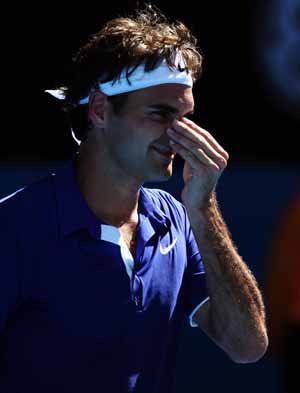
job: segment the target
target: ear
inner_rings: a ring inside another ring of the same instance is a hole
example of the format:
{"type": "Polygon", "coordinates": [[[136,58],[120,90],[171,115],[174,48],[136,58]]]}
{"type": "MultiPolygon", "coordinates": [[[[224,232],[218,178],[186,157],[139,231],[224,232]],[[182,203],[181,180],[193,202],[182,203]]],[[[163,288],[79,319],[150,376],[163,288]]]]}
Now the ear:
{"type": "Polygon", "coordinates": [[[105,115],[107,104],[107,96],[97,89],[90,97],[89,102],[88,116],[89,118],[95,126],[99,128],[103,128],[104,127],[104,123],[105,115]]]}

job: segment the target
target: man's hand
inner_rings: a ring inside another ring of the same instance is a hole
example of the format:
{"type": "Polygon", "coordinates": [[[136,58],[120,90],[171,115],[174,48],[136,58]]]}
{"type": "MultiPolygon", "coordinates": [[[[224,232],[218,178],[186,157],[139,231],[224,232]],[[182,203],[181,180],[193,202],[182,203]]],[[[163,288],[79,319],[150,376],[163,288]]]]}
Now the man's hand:
{"type": "Polygon", "coordinates": [[[182,192],[182,200],[185,206],[191,208],[200,209],[204,208],[206,203],[214,190],[223,171],[226,167],[229,156],[227,152],[218,144],[211,134],[188,119],[183,117],[182,119],[173,121],[172,128],[167,129],[168,136],[170,137],[170,145],[175,152],[179,154],[185,161],[183,175],[185,186],[182,192]]]}

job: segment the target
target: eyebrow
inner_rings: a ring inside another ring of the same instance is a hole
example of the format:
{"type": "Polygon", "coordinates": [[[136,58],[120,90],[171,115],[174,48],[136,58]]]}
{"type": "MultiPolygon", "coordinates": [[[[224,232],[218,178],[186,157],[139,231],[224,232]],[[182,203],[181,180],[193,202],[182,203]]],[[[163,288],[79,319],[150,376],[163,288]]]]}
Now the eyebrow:
{"type": "MultiPolygon", "coordinates": [[[[155,105],[151,105],[149,108],[153,109],[166,111],[171,113],[174,114],[178,114],[179,112],[180,111],[176,108],[170,105],[166,104],[157,104],[155,105]]],[[[194,113],[194,111],[191,111],[184,115],[185,116],[193,115],[194,113]]]]}

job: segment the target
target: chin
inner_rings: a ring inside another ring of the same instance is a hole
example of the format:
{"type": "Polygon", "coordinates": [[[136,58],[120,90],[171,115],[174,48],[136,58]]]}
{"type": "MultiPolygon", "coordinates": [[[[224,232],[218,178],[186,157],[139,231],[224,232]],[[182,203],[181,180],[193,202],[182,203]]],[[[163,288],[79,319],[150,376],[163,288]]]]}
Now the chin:
{"type": "Polygon", "coordinates": [[[149,149],[149,154],[148,158],[145,163],[146,175],[146,182],[161,182],[169,180],[172,175],[173,171],[173,164],[175,153],[170,154],[170,152],[162,152],[155,148],[149,149]]]}
{"type": "Polygon", "coordinates": [[[153,170],[150,175],[149,173],[149,179],[146,181],[149,182],[159,182],[168,181],[172,175],[173,172],[172,163],[166,168],[156,168],[156,170],[153,170]]]}

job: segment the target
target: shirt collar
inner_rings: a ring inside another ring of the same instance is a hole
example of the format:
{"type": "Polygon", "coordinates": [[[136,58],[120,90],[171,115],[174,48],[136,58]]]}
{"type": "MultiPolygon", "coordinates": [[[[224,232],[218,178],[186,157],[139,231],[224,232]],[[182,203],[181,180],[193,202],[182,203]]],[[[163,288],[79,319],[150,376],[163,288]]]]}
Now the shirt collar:
{"type": "Polygon", "coordinates": [[[87,228],[92,236],[99,237],[100,233],[101,223],[104,223],[91,211],[84,198],[79,186],[76,176],[76,171],[75,167],[78,153],[77,151],[74,156],[64,164],[62,168],[55,173],[53,173],[58,207],[58,215],[61,233],[63,235],[67,235],[79,229],[87,228]]]}
{"type": "MultiPolygon", "coordinates": [[[[64,236],[81,229],[87,228],[92,236],[99,239],[101,238],[101,224],[108,224],[96,216],[89,207],[80,189],[76,174],[76,163],[78,156],[78,150],[72,158],[65,163],[61,169],[53,173],[58,206],[58,212],[61,234],[64,236]]],[[[170,219],[162,212],[149,195],[146,189],[141,185],[139,199],[139,215],[142,214],[150,224],[151,228],[147,228],[148,236],[156,232],[167,231],[171,224],[170,219]]]]}
{"type": "Polygon", "coordinates": [[[143,186],[140,190],[139,207],[139,212],[148,218],[152,225],[155,231],[161,231],[161,230],[165,231],[169,229],[171,224],[170,220],[162,211],[152,199],[147,191],[143,186]]]}

